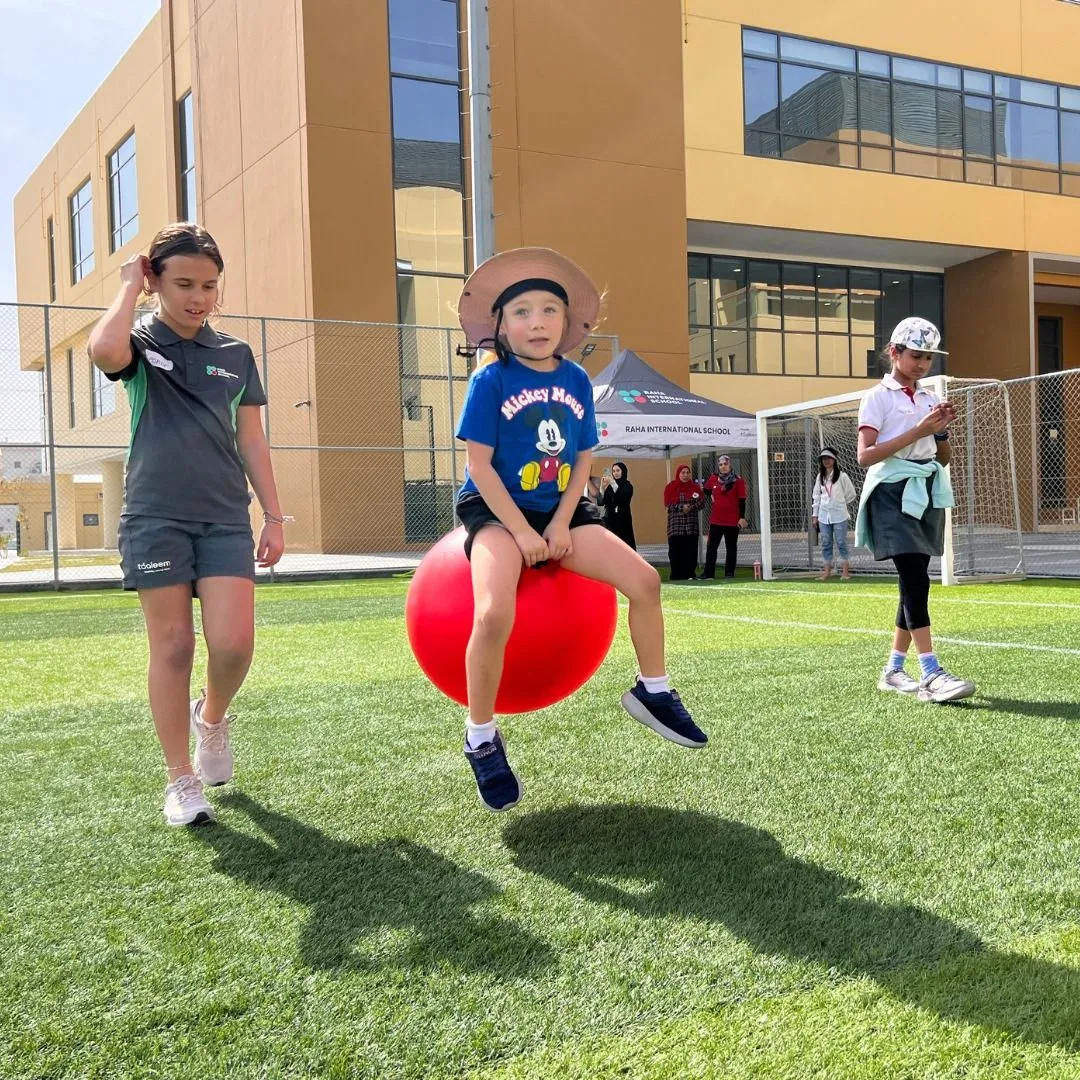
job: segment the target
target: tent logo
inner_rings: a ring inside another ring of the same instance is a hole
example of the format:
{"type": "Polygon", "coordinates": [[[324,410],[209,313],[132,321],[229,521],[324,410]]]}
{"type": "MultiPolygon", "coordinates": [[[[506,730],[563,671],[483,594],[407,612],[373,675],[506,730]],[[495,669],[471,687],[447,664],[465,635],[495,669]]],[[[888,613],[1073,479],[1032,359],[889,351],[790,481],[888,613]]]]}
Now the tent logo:
{"type": "Polygon", "coordinates": [[[619,390],[620,397],[627,403],[645,403],[648,401],[641,390],[634,389],[628,390],[619,390]]]}

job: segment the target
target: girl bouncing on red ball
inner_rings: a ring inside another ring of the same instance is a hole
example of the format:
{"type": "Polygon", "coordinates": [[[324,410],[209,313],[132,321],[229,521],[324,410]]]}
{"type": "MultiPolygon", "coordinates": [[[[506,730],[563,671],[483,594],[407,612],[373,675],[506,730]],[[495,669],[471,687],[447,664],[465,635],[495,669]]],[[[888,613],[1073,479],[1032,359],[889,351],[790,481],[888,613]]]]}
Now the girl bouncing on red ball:
{"type": "MultiPolygon", "coordinates": [[[[470,562],[475,618],[466,653],[468,712],[464,749],[484,805],[495,812],[510,809],[521,799],[522,785],[507,760],[504,740],[493,716],[507,642],[514,622],[516,593],[521,571],[552,559],[581,576],[611,584],[629,600],[629,627],[641,674],[620,701],[631,716],[681,747],[703,747],[707,740],[667,681],[660,583],[656,570],[602,524],[597,508],[582,497],[598,440],[590,379],[582,367],[565,356],[594,329],[600,305],[599,292],[581,268],[554,250],[527,247],[496,255],[478,267],[464,285],[458,309],[460,323],[472,345],[492,348],[498,360],[476,370],[470,379],[456,436],[467,444],[467,476],[457,498],[457,514],[467,533],[465,550],[470,562]]],[[[561,612],[550,612],[556,632],[561,612]]]]}

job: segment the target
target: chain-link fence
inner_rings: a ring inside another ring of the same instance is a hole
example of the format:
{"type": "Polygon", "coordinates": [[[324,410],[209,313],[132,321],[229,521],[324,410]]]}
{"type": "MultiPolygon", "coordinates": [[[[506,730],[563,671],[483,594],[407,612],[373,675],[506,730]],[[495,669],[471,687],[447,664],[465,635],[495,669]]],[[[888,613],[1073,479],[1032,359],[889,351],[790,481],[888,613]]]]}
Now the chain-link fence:
{"type": "MultiPolygon", "coordinates": [[[[1028,576],[1080,577],[1080,368],[1009,381],[944,378],[932,380],[935,389],[954,404],[958,416],[951,426],[951,476],[954,495],[944,561],[932,559],[931,572],[951,581],[1028,576]]],[[[859,393],[825,401],[796,404],[758,414],[765,427],[766,484],[758,483],[768,508],[764,539],[769,573],[807,574],[820,567],[821,558],[812,524],[811,497],[821,446],[834,446],[858,490],[866,473],[857,463],[859,393]]],[[[867,550],[851,547],[851,565],[860,572],[892,571],[891,563],[876,563],[867,550]]]]}
{"type": "MultiPolygon", "coordinates": [[[[465,354],[463,333],[449,328],[223,315],[213,322],[217,330],[250,342],[269,398],[264,416],[282,507],[293,520],[287,530],[288,551],[273,576],[409,569],[454,522],[454,494],[464,475],[464,448],[453,437],[473,359],[465,354]]],[[[122,507],[124,463],[130,432],[130,409],[122,385],[108,381],[87,359],[86,340],[102,309],[0,304],[0,587],[120,581],[115,535],[122,507]]],[[[594,336],[572,355],[596,372],[618,353],[617,337],[594,336]]],[[[253,525],[259,521],[259,508],[253,505],[253,525]]]]}

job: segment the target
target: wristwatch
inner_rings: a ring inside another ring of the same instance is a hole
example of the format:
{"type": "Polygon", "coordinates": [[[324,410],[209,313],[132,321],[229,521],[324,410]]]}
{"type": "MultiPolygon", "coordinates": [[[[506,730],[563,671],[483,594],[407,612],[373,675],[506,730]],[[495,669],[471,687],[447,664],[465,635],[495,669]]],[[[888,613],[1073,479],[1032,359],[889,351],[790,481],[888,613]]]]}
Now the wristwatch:
{"type": "Polygon", "coordinates": [[[934,440],[941,442],[948,441],[950,437],[948,430],[942,432],[934,433],[934,440]]]}

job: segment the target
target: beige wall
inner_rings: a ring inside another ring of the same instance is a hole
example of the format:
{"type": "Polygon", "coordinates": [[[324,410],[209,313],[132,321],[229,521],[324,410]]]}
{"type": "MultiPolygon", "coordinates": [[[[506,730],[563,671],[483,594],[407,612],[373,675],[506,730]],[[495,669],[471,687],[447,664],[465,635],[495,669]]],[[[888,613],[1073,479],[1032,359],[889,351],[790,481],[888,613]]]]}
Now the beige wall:
{"type": "Polygon", "coordinates": [[[690,377],[690,387],[695,393],[744,411],[754,413],[760,410],[822,398],[851,393],[870,388],[877,381],[869,379],[730,375],[695,373],[690,377]]]}
{"type": "Polygon", "coordinates": [[[945,276],[945,303],[949,374],[958,377],[992,377],[1001,379],[1023,377],[1033,373],[1031,348],[1032,316],[1029,257],[1023,252],[1000,252],[948,269],[945,276]]]}
{"type": "MultiPolygon", "coordinates": [[[[613,332],[681,386],[688,383],[686,315],[686,188],[682,88],[682,19],[678,0],[632,4],[632,18],[625,0],[593,0],[584,22],[580,3],[569,0],[511,0],[491,5],[495,202],[498,209],[496,247],[539,244],[561,250],[579,262],[608,293],[602,332],[613,332]],[[569,76],[552,78],[551,56],[569,76]]],[[[663,465],[635,463],[635,521],[640,541],[661,542],[667,533],[662,505],[663,465]]]]}

